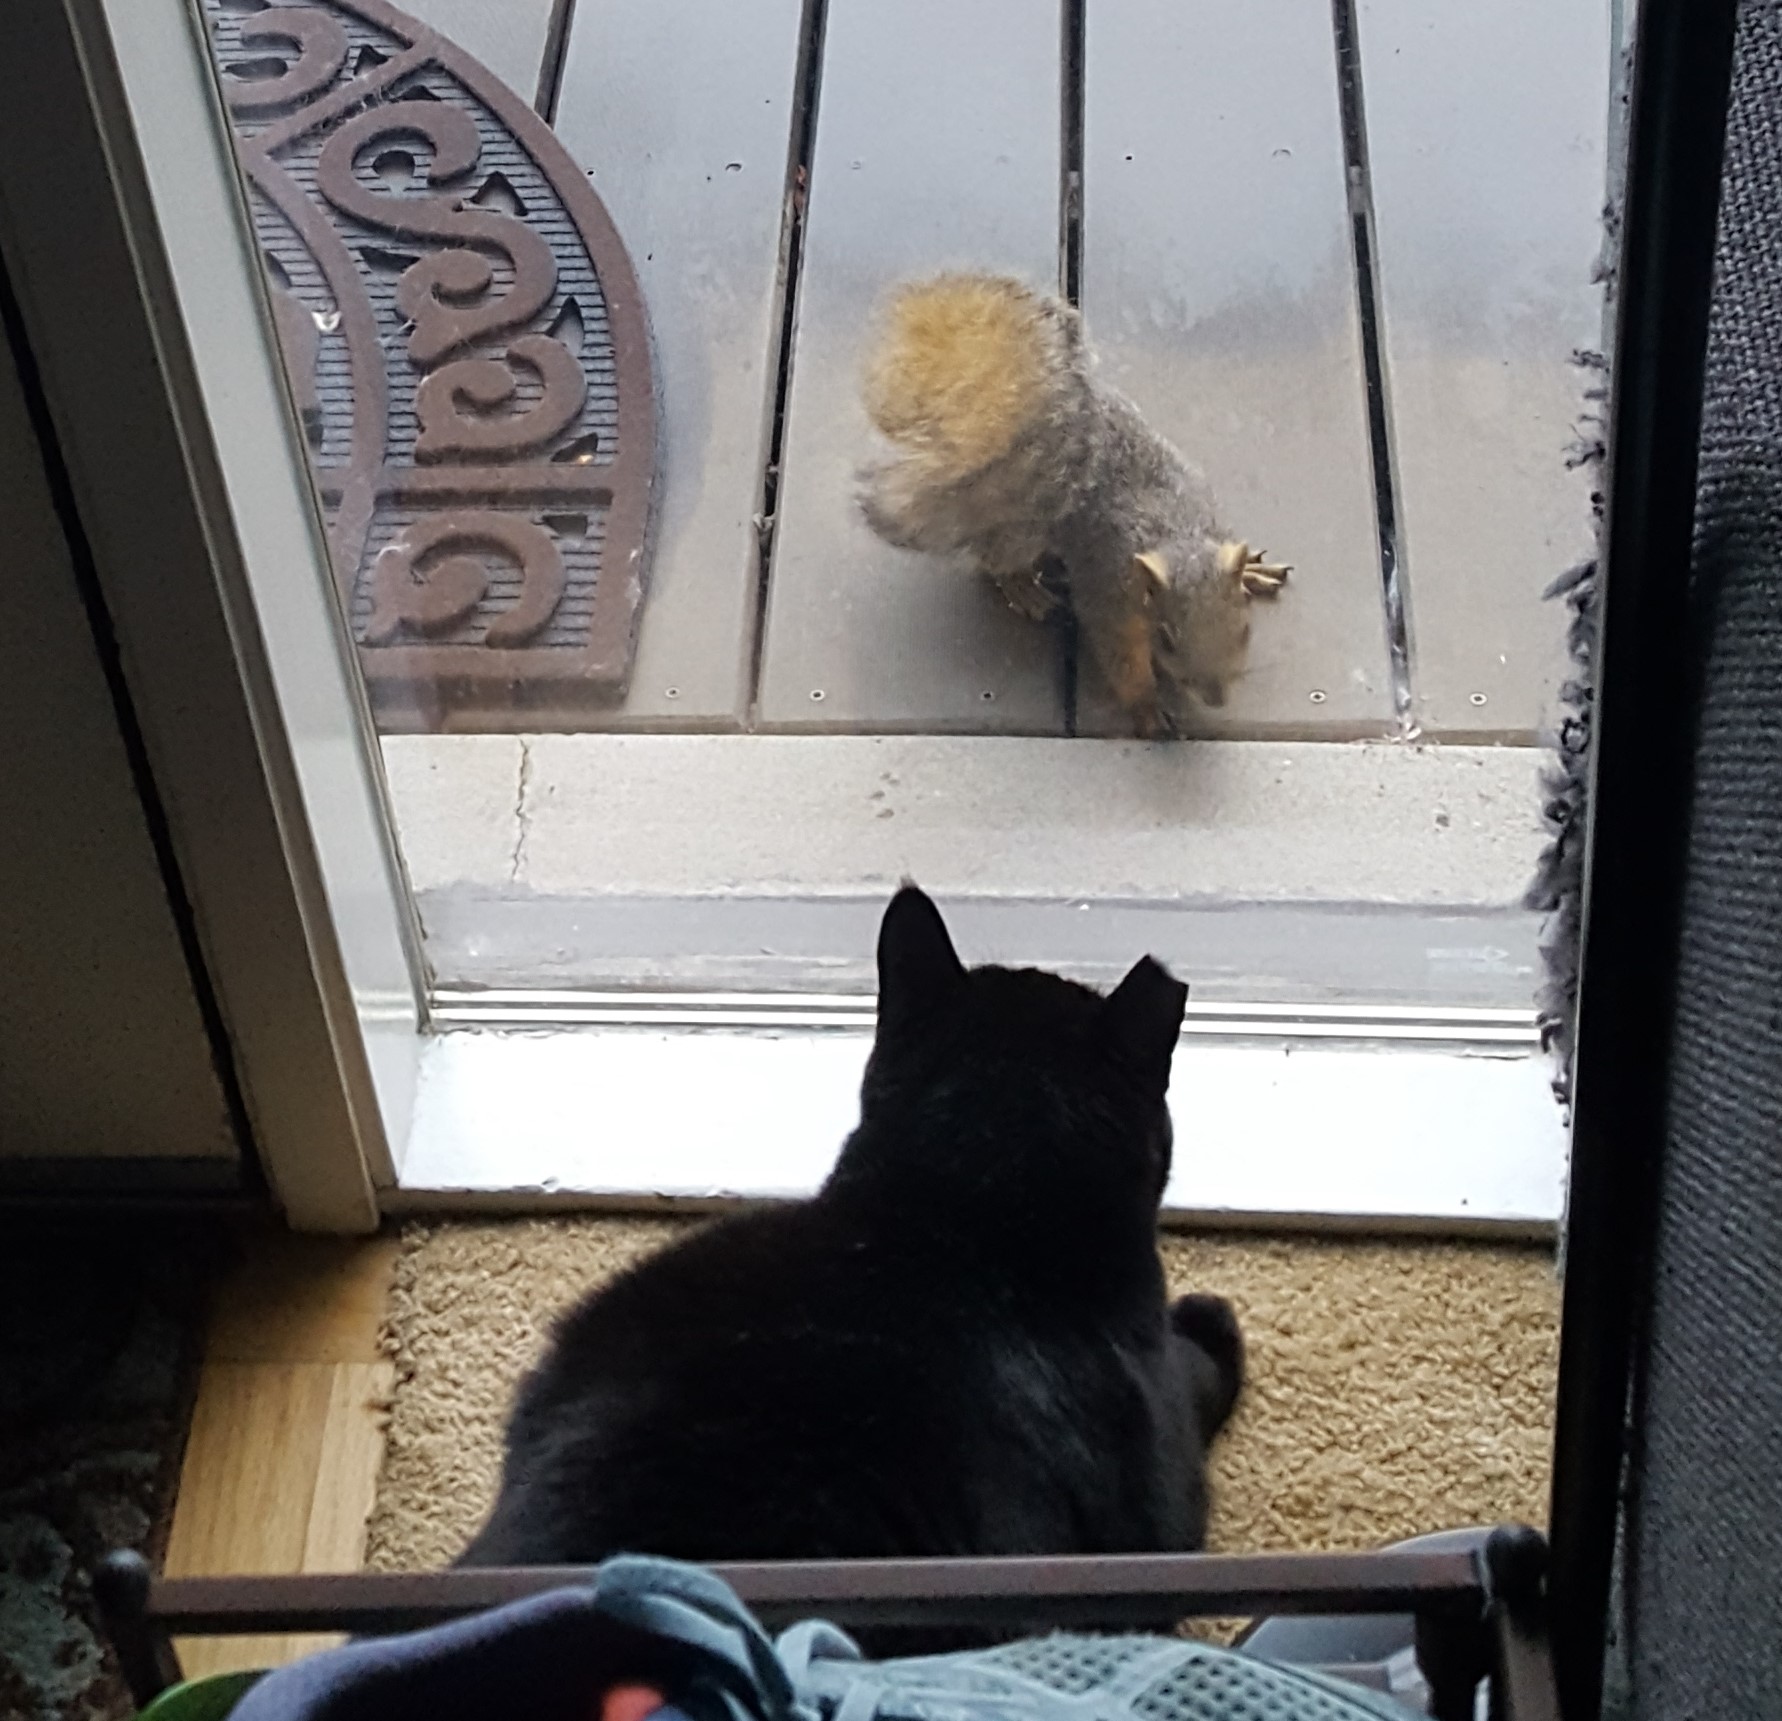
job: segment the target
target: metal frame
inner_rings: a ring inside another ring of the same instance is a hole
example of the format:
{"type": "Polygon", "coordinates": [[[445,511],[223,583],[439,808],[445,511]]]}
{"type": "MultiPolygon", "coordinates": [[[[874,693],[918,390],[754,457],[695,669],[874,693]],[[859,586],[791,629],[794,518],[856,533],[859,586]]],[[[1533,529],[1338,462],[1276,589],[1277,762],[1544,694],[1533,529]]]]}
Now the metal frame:
{"type": "MultiPolygon", "coordinates": [[[[514,989],[439,989],[434,992],[432,1019],[437,1027],[501,1029],[603,1025],[657,1027],[841,1030],[873,1028],[877,1005],[874,996],[845,993],[514,989]]],[[[1183,1038],[1431,1044],[1537,1052],[1541,1037],[1534,1009],[1259,1002],[1191,1002],[1186,1006],[1183,1038]]]]}
{"type": "MultiPolygon", "coordinates": [[[[1545,1543],[1532,1529],[1507,1527],[1490,1533],[1473,1553],[1389,1549],[1362,1553],[1227,1555],[1145,1555],[789,1562],[718,1565],[711,1568],[772,1628],[815,1613],[848,1627],[937,1626],[1023,1631],[1053,1628],[1156,1629],[1160,1620],[1251,1612],[1416,1615],[1419,1658],[1439,1721],[1471,1721],[1479,1681],[1492,1681],[1492,1715],[1502,1721],[1558,1721],[1545,1642],[1545,1543]]],[[[419,1629],[550,1589],[589,1581],[593,1568],[456,1569],[442,1572],[157,1579],[140,1555],[122,1554],[105,1563],[95,1581],[105,1621],[134,1694],[143,1704],[180,1677],[171,1637],[324,1630],[376,1634],[419,1629]]]]}
{"type": "Polygon", "coordinates": [[[1599,1713],[1619,1508],[1638,1353],[1650,1293],[1689,815],[1695,698],[1686,642],[1702,387],[1737,0],[1646,0],[1638,9],[1610,428],[1583,957],[1579,988],[1571,1182],[1552,1499],[1554,1651],[1568,1721],[1592,1721],[1599,1713]]]}
{"type": "Polygon", "coordinates": [[[0,59],[14,79],[0,118],[0,235],[123,671],[221,1021],[216,1054],[240,1088],[262,1167],[293,1225],[324,1231],[375,1227],[377,1185],[393,1183],[412,1098],[423,1004],[417,948],[366,712],[333,596],[326,547],[213,73],[186,0],[16,0],[0,9],[0,59]]]}

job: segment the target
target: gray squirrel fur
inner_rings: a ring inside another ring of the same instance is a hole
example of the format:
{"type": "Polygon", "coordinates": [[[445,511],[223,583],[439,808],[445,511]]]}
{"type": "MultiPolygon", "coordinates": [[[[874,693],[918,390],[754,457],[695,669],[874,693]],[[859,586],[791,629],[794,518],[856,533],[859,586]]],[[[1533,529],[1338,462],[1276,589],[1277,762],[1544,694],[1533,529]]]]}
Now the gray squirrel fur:
{"type": "Polygon", "coordinates": [[[1248,654],[1250,599],[1277,593],[1289,569],[1266,563],[1225,526],[1205,476],[1147,425],[1133,403],[1095,379],[1077,311],[1005,277],[947,274],[903,288],[890,305],[887,330],[869,357],[864,395],[870,417],[899,453],[859,474],[859,505],[869,526],[883,541],[908,550],[966,556],[1019,613],[1042,620],[1061,602],[1045,576],[1059,569],[1087,653],[1141,736],[1174,733],[1188,712],[1187,694],[1218,707],[1248,654]]]}

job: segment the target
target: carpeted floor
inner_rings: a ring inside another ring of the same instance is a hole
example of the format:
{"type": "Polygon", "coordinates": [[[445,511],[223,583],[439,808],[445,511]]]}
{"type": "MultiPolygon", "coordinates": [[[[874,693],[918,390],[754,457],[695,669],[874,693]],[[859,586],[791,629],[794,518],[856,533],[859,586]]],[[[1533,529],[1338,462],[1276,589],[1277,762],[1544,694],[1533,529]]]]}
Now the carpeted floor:
{"type": "MultiPolygon", "coordinates": [[[[1251,1382],[1234,1423],[1215,1451],[1213,1545],[1222,1549],[1362,1547],[1428,1530],[1515,1518],[1544,1524],[1559,1302],[1549,1253],[1524,1247],[1220,1237],[1168,1237],[1163,1250],[1173,1287],[1218,1290],[1237,1303],[1250,1345],[1251,1382]]],[[[492,1498],[498,1472],[501,1422],[513,1382],[536,1354],[552,1314],[581,1291],[675,1235],[688,1220],[590,1218],[412,1225],[404,1232],[385,1338],[399,1369],[387,1455],[370,1532],[369,1563],[380,1568],[422,1568],[448,1560],[473,1530],[492,1498]]]]}

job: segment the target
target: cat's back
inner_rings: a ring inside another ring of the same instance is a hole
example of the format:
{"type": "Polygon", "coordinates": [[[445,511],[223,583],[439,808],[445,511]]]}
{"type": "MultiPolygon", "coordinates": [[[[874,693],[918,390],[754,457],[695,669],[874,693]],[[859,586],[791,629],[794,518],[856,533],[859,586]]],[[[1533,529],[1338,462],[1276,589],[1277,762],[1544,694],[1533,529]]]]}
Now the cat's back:
{"type": "Polygon", "coordinates": [[[695,1559],[861,1554],[958,1540],[973,1465],[964,1461],[983,1415],[973,1387],[985,1379],[981,1354],[996,1342],[959,1288],[862,1219],[813,1201],[729,1217],[680,1240],[586,1296],[561,1319],[546,1354],[522,1386],[509,1427],[507,1476],[493,1518],[465,1556],[470,1563],[582,1562],[628,1548],[695,1559]]]}
{"type": "Polygon", "coordinates": [[[694,1358],[708,1365],[720,1357],[789,1342],[804,1346],[823,1337],[878,1336],[918,1320],[933,1296],[908,1280],[902,1253],[867,1217],[833,1210],[819,1198],[736,1214],[700,1227],[587,1294],[558,1320],[548,1360],[573,1368],[590,1365],[663,1369],[694,1358]]]}
{"type": "Polygon", "coordinates": [[[615,1443],[639,1429],[656,1439],[664,1425],[683,1418],[750,1448],[788,1438],[805,1452],[829,1451],[835,1439],[890,1438],[950,1438],[964,1383],[984,1380],[986,1356],[1008,1349],[1011,1299],[985,1284],[969,1252],[941,1247],[892,1215],[864,1212],[820,1198],[728,1217],[681,1240],[585,1297],[561,1319],[547,1355],[521,1392],[514,1432],[575,1417],[585,1430],[598,1421],[615,1443]]]}
{"type": "Polygon", "coordinates": [[[909,886],[895,897],[880,928],[878,1022],[861,1089],[861,1119],[816,1198],[718,1221],[621,1275],[570,1310],[516,1402],[500,1499],[467,1558],[471,1563],[589,1562],[623,1549],[701,1560],[1014,1553],[1181,1545],[1198,1535],[1186,1495],[1200,1488],[1195,1431],[1173,1444],[1159,1433],[1167,1333],[1154,1225],[1172,1151],[1166,1086],[1187,992],[1147,958],[1107,997],[1054,974],[994,967],[965,970],[931,901],[909,886]]]}

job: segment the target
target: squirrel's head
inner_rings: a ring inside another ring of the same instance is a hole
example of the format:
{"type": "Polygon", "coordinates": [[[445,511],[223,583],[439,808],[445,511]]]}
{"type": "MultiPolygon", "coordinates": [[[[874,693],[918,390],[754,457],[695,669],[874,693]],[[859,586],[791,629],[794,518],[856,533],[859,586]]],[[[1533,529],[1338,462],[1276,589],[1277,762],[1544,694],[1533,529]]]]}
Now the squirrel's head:
{"type": "Polygon", "coordinates": [[[1265,564],[1242,542],[1230,541],[1218,545],[1166,546],[1138,553],[1133,560],[1133,573],[1147,591],[1152,615],[1153,663],[1162,676],[1212,708],[1224,705],[1229,685],[1244,671],[1251,639],[1250,599],[1277,590],[1288,570],[1265,564]]]}

